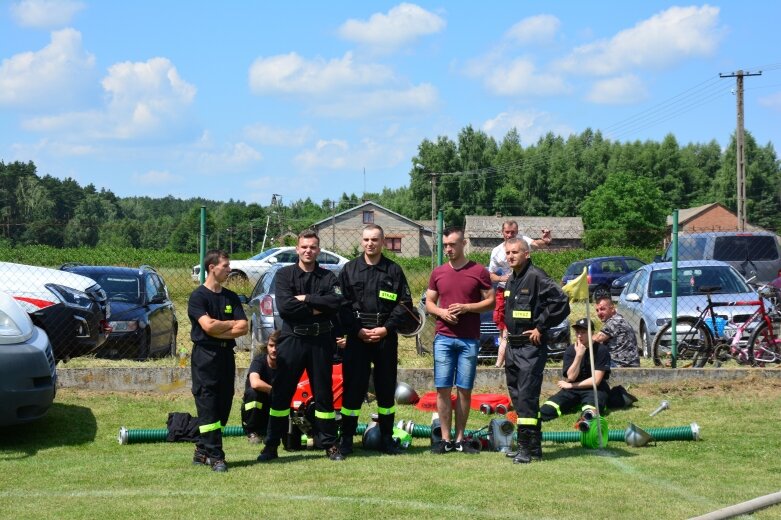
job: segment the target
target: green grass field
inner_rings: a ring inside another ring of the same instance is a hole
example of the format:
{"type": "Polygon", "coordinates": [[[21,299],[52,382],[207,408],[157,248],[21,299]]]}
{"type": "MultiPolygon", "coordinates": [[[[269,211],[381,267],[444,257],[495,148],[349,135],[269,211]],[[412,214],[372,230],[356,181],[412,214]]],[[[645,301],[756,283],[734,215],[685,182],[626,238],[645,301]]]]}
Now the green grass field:
{"type": "MultiPolygon", "coordinates": [[[[320,451],[286,453],[266,466],[255,462],[259,449],[236,437],[225,439],[230,471],[223,475],[190,464],[192,445],[167,443],[119,445],[116,440],[118,428],[162,428],[170,411],[195,411],[189,394],[112,394],[62,390],[46,418],[30,425],[0,429],[0,517],[17,519],[62,518],[335,518],[686,518],[779,490],[781,439],[777,432],[781,416],[781,383],[758,374],[747,383],[702,382],[632,388],[640,400],[633,409],[613,412],[608,418],[611,429],[623,429],[631,421],[644,428],[700,424],[703,441],[669,441],[638,449],[611,442],[604,451],[589,451],[576,444],[544,444],[544,462],[515,466],[500,453],[430,455],[428,439],[417,439],[405,455],[393,457],[358,451],[342,463],[329,462],[320,451]],[[665,398],[672,408],[651,419],[647,416],[665,398]]],[[[409,406],[400,406],[396,417],[430,424],[430,416],[409,406]]],[[[571,430],[574,417],[569,416],[544,425],[547,431],[571,430]]],[[[753,518],[766,519],[781,517],[781,505],[757,513],[753,518]]],[[[485,426],[489,418],[473,411],[469,427],[485,426]]],[[[235,403],[231,423],[238,424],[239,410],[235,403]]]]}

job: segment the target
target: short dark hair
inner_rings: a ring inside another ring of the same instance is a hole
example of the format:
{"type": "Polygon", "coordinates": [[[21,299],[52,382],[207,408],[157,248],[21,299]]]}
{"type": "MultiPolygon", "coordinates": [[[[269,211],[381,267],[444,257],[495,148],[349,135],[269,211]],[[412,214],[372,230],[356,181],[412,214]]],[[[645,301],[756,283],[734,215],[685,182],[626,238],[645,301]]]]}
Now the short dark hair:
{"type": "Polygon", "coordinates": [[[316,231],[311,229],[306,229],[302,231],[301,231],[298,236],[298,241],[299,241],[303,238],[314,238],[318,240],[318,246],[320,241],[318,235],[316,231]]]}
{"type": "Polygon", "coordinates": [[[459,233],[463,239],[464,235],[464,231],[463,228],[456,226],[450,226],[448,227],[447,227],[443,230],[442,235],[444,237],[448,236],[454,233],[459,233]]]}
{"type": "Polygon", "coordinates": [[[275,329],[269,336],[267,343],[267,344],[270,342],[274,342],[276,345],[281,334],[281,330],[277,329],[275,329]]]}
{"type": "Polygon", "coordinates": [[[522,250],[526,252],[530,252],[530,248],[528,244],[525,240],[516,237],[510,239],[506,241],[506,245],[520,244],[522,250]]]}
{"type": "Polygon", "coordinates": [[[373,224],[368,224],[364,226],[363,231],[372,230],[379,230],[380,233],[382,238],[384,238],[384,231],[382,227],[376,224],[371,223],[373,224]]]}
{"type": "Polygon", "coordinates": [[[217,265],[221,259],[230,259],[228,253],[223,250],[219,249],[213,249],[206,252],[204,259],[204,271],[208,274],[209,271],[208,266],[211,265],[217,265]]]}
{"type": "Polygon", "coordinates": [[[510,228],[514,227],[517,228],[519,227],[517,221],[513,220],[507,220],[503,222],[502,227],[502,231],[506,227],[510,227],[510,228]]]}

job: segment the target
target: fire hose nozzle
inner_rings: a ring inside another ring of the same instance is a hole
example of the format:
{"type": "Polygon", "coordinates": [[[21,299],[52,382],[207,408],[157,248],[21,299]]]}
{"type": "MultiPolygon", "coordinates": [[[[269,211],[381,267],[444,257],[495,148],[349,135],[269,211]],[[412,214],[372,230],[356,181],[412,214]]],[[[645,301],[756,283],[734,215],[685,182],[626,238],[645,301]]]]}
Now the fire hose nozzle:
{"type": "Polygon", "coordinates": [[[661,405],[654,410],[654,411],[649,414],[650,418],[665,410],[670,408],[669,402],[667,400],[663,400],[660,404],[661,405]]]}

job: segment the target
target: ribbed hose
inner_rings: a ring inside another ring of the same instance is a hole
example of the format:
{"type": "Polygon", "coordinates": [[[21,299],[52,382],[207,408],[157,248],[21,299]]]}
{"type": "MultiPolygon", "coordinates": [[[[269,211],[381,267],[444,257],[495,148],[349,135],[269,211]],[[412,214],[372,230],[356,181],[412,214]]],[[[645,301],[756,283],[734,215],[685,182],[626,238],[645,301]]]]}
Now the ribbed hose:
{"type": "MultiPolygon", "coordinates": [[[[167,440],[168,429],[129,429],[122,427],[119,432],[118,440],[121,445],[129,444],[162,442],[167,440]]],[[[699,429],[695,422],[687,426],[660,428],[653,428],[646,430],[656,441],[699,440],[699,429]]],[[[581,432],[573,430],[560,432],[550,431],[543,431],[542,440],[556,443],[581,442],[581,432]]],[[[415,424],[410,433],[415,438],[429,438],[431,434],[431,426],[415,424]]],[[[239,437],[245,434],[242,426],[225,426],[222,432],[223,437],[239,437]]],[[[609,430],[608,435],[609,441],[624,441],[626,430],[609,430]]],[[[477,438],[484,438],[488,436],[488,429],[481,429],[477,430],[466,430],[465,435],[471,435],[477,438]]],[[[356,430],[356,435],[362,435],[367,427],[367,423],[359,423],[356,430]]],[[[455,435],[455,431],[451,429],[451,435],[455,435]]],[[[516,433],[512,437],[516,439],[516,433]]]]}

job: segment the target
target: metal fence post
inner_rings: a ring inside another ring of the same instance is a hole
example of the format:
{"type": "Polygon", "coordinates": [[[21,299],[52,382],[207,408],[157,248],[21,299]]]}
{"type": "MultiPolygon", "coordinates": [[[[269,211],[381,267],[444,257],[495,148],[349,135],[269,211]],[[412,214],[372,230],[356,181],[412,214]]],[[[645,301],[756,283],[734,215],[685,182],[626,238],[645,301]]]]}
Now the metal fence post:
{"type": "Polygon", "coordinates": [[[671,312],[672,316],[671,327],[671,367],[676,369],[677,359],[677,305],[678,281],[678,209],[674,209],[672,215],[672,267],[671,280],[672,284],[671,291],[671,312]]]}
{"type": "Polygon", "coordinates": [[[204,260],[206,252],[206,207],[202,205],[200,212],[200,263],[201,267],[199,275],[200,283],[203,284],[205,280],[205,274],[206,266],[204,266],[204,260]]]}

